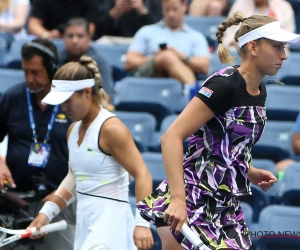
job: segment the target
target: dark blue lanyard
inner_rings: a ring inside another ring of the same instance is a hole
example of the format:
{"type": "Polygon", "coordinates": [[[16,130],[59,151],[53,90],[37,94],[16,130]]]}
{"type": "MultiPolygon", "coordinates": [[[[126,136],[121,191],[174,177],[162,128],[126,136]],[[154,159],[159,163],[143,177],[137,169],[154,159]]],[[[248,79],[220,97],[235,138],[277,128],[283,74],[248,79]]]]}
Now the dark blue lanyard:
{"type": "MultiPolygon", "coordinates": [[[[27,93],[27,99],[28,109],[30,124],[31,128],[33,132],[33,139],[35,143],[39,142],[37,140],[38,136],[37,136],[35,123],[33,114],[33,110],[31,102],[30,92],[28,88],[26,89],[27,93]]],[[[48,143],[46,142],[49,141],[50,137],[50,133],[53,127],[56,114],[57,114],[59,107],[59,105],[56,105],[53,110],[51,118],[47,128],[47,132],[44,141],[44,143],[48,143]]]]}

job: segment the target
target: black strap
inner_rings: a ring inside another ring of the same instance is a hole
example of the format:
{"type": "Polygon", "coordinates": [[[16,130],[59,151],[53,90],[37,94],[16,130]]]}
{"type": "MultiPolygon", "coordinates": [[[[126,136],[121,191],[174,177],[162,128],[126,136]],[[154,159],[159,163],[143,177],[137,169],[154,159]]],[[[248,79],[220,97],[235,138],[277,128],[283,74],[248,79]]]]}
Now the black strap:
{"type": "Polygon", "coordinates": [[[111,200],[119,202],[130,203],[128,201],[120,200],[112,198],[101,196],[95,195],[84,193],[77,191],[77,193],[84,195],[95,197],[100,198],[111,200]]]}

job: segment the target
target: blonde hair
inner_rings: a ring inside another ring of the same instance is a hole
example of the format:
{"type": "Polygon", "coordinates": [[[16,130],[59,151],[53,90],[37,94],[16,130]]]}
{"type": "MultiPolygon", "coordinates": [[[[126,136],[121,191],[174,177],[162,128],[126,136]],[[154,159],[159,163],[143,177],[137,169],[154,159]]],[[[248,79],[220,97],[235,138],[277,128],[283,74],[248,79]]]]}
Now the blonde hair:
{"type": "MultiPolygon", "coordinates": [[[[216,33],[217,40],[219,44],[218,47],[217,52],[221,62],[224,63],[233,63],[235,58],[231,56],[230,52],[227,48],[226,49],[222,43],[222,38],[224,33],[227,29],[233,25],[237,25],[242,22],[242,24],[235,34],[234,39],[237,43],[239,37],[240,37],[253,30],[269,23],[276,21],[276,19],[261,15],[253,15],[247,18],[245,18],[245,14],[241,11],[237,11],[233,16],[233,17],[227,19],[221,23],[222,24],[218,26],[218,29],[216,33]]],[[[245,55],[246,51],[244,45],[243,47],[239,49],[239,53],[242,57],[245,55]]]]}
{"type": "Polygon", "coordinates": [[[0,0],[0,13],[3,13],[8,10],[11,4],[11,0],[0,0]]]}
{"type": "Polygon", "coordinates": [[[108,95],[104,90],[102,86],[102,78],[100,74],[98,69],[97,64],[91,57],[86,56],[82,56],[78,62],[70,62],[62,66],[55,74],[53,78],[55,80],[81,80],[94,78],[96,83],[94,87],[92,87],[93,95],[96,99],[97,102],[107,108],[108,102],[108,95]]]}

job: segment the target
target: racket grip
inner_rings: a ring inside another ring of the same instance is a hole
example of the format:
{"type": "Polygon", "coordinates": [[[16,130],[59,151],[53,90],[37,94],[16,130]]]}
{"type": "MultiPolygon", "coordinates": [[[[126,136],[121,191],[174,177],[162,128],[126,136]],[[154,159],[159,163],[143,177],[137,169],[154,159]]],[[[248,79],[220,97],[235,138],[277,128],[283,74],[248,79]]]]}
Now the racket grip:
{"type": "Polygon", "coordinates": [[[197,247],[197,249],[202,250],[210,250],[202,241],[192,230],[192,229],[188,227],[188,225],[184,223],[182,227],[181,232],[193,245],[197,247]]]}
{"type": "Polygon", "coordinates": [[[61,221],[49,224],[41,227],[40,232],[39,234],[46,233],[52,233],[50,232],[65,230],[67,227],[67,222],[65,220],[61,220],[61,221]]]}

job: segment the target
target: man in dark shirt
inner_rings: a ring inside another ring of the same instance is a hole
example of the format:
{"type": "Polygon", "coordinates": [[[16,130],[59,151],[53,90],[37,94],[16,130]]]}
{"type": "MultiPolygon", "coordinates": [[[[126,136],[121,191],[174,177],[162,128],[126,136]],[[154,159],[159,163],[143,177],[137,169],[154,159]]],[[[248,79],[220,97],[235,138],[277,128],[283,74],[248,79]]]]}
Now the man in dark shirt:
{"type": "Polygon", "coordinates": [[[107,35],[110,36],[129,37],[133,37],[138,30],[143,26],[155,23],[162,19],[161,0],[105,0],[99,6],[99,14],[97,24],[97,36],[107,35]]]}
{"type": "MultiPolygon", "coordinates": [[[[35,199],[29,201],[30,207],[30,215],[35,217],[44,203],[68,173],[68,150],[66,136],[67,130],[71,122],[63,112],[59,106],[42,105],[41,101],[46,94],[49,93],[51,86],[51,81],[57,69],[58,61],[58,57],[56,47],[51,41],[44,39],[37,39],[22,46],[22,67],[24,71],[26,83],[23,83],[13,86],[2,95],[0,103],[0,141],[2,141],[7,134],[8,136],[8,148],[5,162],[0,159],[0,189],[5,179],[16,187],[14,191],[19,192],[35,191],[35,199]]],[[[55,218],[56,221],[64,219],[68,222],[68,230],[52,233],[46,236],[43,240],[43,244],[37,242],[33,249],[36,250],[41,249],[45,250],[60,249],[72,250],[75,230],[75,205],[72,205],[55,218]]],[[[6,249],[22,250],[27,248],[18,244],[9,244],[6,249]]]]}
{"type": "Polygon", "coordinates": [[[95,31],[98,14],[98,5],[97,0],[35,0],[32,9],[28,23],[28,29],[29,33],[34,35],[40,38],[52,38],[50,39],[62,38],[63,31],[65,23],[72,17],[82,17],[88,20],[90,27],[90,33],[92,38],[95,31]]]}
{"type": "Polygon", "coordinates": [[[104,57],[94,48],[96,47],[91,46],[91,42],[88,22],[83,18],[78,18],[76,17],[69,20],[66,24],[66,26],[63,39],[64,39],[65,48],[62,52],[60,56],[60,65],[73,61],[78,61],[82,55],[86,55],[92,57],[96,61],[102,80],[102,85],[107,94],[112,95],[113,93],[113,88],[112,71],[110,66],[104,57]]]}

